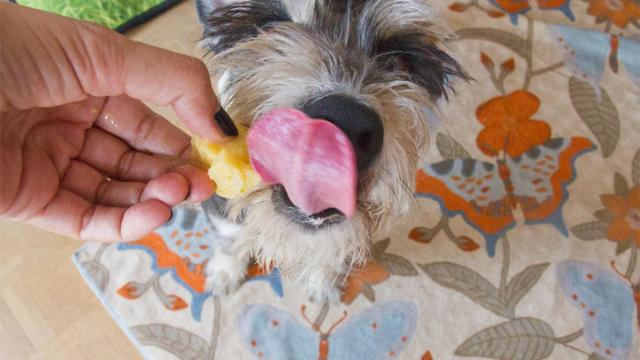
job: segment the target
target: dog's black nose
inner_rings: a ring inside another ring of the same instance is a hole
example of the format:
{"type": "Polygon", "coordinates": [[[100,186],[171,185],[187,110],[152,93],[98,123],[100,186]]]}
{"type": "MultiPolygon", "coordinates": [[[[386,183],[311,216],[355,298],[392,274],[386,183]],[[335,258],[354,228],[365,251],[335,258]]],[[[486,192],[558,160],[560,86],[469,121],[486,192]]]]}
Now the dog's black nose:
{"type": "Polygon", "coordinates": [[[353,144],[356,154],[358,171],[366,170],[373,162],[380,152],[382,148],[384,133],[382,122],[378,114],[372,109],[349,96],[341,94],[332,94],[310,102],[303,106],[301,110],[311,117],[326,120],[334,124],[344,132],[353,144]]]}

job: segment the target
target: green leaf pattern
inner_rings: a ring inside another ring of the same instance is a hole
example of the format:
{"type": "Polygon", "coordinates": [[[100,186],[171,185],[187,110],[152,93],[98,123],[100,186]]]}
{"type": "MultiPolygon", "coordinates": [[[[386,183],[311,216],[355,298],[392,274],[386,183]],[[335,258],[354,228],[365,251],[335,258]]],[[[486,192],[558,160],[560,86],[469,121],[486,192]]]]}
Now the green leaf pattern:
{"type": "Polygon", "coordinates": [[[600,88],[601,98],[599,101],[597,95],[591,84],[574,77],[572,77],[569,82],[570,97],[573,105],[576,111],[584,123],[591,131],[599,143],[604,157],[608,157],[614,152],[620,136],[620,121],[617,110],[610,96],[604,89],[600,88]]]}
{"type": "Polygon", "coordinates": [[[134,336],[143,344],[161,348],[184,360],[207,360],[208,350],[208,343],[201,337],[188,331],[165,324],[147,324],[145,325],[135,326],[130,329],[134,336]]]}
{"type": "Polygon", "coordinates": [[[472,357],[481,357],[495,359],[511,359],[516,358],[522,360],[534,360],[543,359],[549,356],[553,351],[555,344],[553,330],[550,325],[541,320],[533,318],[518,318],[513,320],[499,324],[481,331],[473,335],[469,338],[455,350],[455,354],[459,356],[472,357]]]}

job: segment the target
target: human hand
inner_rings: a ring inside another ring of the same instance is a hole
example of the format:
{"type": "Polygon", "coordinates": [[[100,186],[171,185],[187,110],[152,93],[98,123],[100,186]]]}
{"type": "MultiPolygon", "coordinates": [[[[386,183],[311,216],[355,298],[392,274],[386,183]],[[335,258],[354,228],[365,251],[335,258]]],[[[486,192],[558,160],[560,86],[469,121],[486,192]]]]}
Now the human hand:
{"type": "Polygon", "coordinates": [[[179,117],[192,132],[211,141],[220,141],[224,138],[212,118],[218,107],[205,65],[199,60],[135,42],[104,28],[0,1],[0,84],[0,217],[23,221],[49,230],[85,240],[128,241],[142,237],[167,221],[171,215],[170,207],[184,200],[201,201],[212,195],[212,185],[206,173],[188,164],[190,137],[144,105],[141,100],[172,106],[179,117]]]}

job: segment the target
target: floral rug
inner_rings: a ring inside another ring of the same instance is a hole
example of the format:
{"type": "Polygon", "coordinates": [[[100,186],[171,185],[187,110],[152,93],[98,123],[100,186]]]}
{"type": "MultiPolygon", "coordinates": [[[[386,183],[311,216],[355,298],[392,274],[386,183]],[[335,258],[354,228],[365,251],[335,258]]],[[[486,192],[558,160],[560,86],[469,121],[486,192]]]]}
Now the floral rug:
{"type": "Polygon", "coordinates": [[[457,93],[449,103],[442,102],[441,126],[432,130],[433,140],[417,178],[417,199],[411,216],[399,221],[390,234],[376,241],[373,261],[349,275],[341,303],[322,306],[309,303],[301,289],[281,279],[277,269],[270,272],[251,265],[247,281],[235,295],[219,299],[204,291],[203,268],[211,255],[212,228],[203,208],[215,209],[215,202],[177,208],[170,223],[150,236],[130,244],[86,244],[74,256],[82,275],[147,359],[436,359],[481,358],[504,359],[639,359],[640,268],[637,264],[640,239],[640,4],[634,0],[462,0],[458,2],[433,2],[457,36],[451,47],[475,81],[457,84],[457,93]]]}

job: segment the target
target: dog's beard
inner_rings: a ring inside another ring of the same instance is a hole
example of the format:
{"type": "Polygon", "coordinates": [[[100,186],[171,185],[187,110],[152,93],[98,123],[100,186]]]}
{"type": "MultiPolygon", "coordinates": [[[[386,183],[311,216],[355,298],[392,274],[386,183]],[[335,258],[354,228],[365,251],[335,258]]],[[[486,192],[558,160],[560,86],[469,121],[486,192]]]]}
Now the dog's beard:
{"type": "Polygon", "coordinates": [[[313,229],[302,225],[277,209],[272,197],[273,189],[266,187],[255,191],[230,204],[229,217],[234,218],[241,217],[243,225],[242,236],[233,244],[237,252],[254,256],[258,263],[265,265],[276,265],[283,274],[299,278],[307,278],[312,273],[332,271],[336,273],[343,272],[352,266],[365,261],[369,254],[372,234],[375,230],[379,217],[371,217],[369,212],[361,209],[349,220],[313,229]]]}

